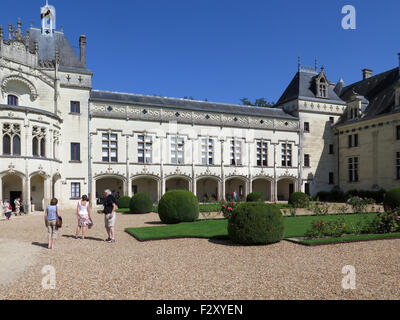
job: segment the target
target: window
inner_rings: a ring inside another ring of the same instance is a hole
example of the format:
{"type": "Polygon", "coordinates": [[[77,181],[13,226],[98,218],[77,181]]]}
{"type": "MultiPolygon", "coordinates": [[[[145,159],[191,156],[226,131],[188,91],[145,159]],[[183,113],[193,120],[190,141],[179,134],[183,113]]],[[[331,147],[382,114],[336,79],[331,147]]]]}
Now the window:
{"type": "Polygon", "coordinates": [[[358,182],[358,157],[353,157],[355,158],[349,158],[348,163],[349,182],[358,182]]]}
{"type": "Polygon", "coordinates": [[[143,135],[139,135],[138,138],[138,162],[141,163],[152,163],[152,137],[143,135]]]}
{"type": "Polygon", "coordinates": [[[176,136],[172,137],[171,138],[171,163],[176,164],[183,164],[184,162],[184,138],[180,137],[174,137],[176,136]]]}
{"type": "Polygon", "coordinates": [[[11,155],[11,139],[9,135],[7,134],[6,133],[3,137],[3,155],[11,155]]]}
{"type": "Polygon", "coordinates": [[[14,95],[8,95],[8,105],[13,106],[18,106],[18,97],[14,95]]]}
{"type": "Polygon", "coordinates": [[[400,140],[400,126],[397,126],[396,129],[396,139],[399,140],[400,140]]]}
{"type": "Polygon", "coordinates": [[[310,195],[310,184],[309,183],[305,183],[305,193],[308,195],[310,195]]]}
{"type": "Polygon", "coordinates": [[[355,135],[349,135],[348,138],[348,147],[350,148],[354,147],[358,147],[358,134],[353,134],[355,135]]]}
{"type": "Polygon", "coordinates": [[[310,131],[310,126],[309,122],[304,122],[304,132],[305,132],[309,133],[310,131]]]}
{"type": "Polygon", "coordinates": [[[71,198],[75,199],[79,199],[81,196],[80,183],[71,183],[71,198]]]}
{"type": "Polygon", "coordinates": [[[70,112],[73,113],[78,113],[79,115],[80,111],[80,102],[72,101],[71,102],[71,107],[70,112]]]}
{"type": "Polygon", "coordinates": [[[32,141],[32,152],[33,156],[39,156],[39,150],[38,146],[39,146],[38,138],[36,137],[34,137],[32,141]]]}
{"type": "Polygon", "coordinates": [[[329,172],[329,184],[332,185],[334,184],[334,173],[333,172],[329,172]]]}
{"type": "Polygon", "coordinates": [[[33,136],[32,141],[32,152],[33,156],[38,157],[46,157],[46,130],[45,128],[33,127],[32,136],[33,136]]]}
{"type": "Polygon", "coordinates": [[[334,154],[334,146],[335,145],[331,144],[329,146],[329,154],[334,154]]]}
{"type": "Polygon", "coordinates": [[[46,139],[44,138],[43,137],[40,141],[40,155],[41,157],[45,157],[46,155],[46,139]]]}
{"type": "Polygon", "coordinates": [[[260,140],[259,142],[258,140],[256,144],[257,148],[257,166],[263,167],[267,167],[268,165],[268,143],[264,141],[260,140]]]}
{"type": "Polygon", "coordinates": [[[304,157],[304,167],[310,167],[310,156],[309,154],[305,154],[304,157]]]}
{"type": "Polygon", "coordinates": [[[78,143],[71,143],[71,161],[80,161],[80,144],[78,143]]]}
{"type": "Polygon", "coordinates": [[[20,156],[21,154],[21,141],[19,135],[14,135],[12,142],[13,155],[16,155],[20,156]]]}
{"type": "Polygon", "coordinates": [[[20,132],[21,134],[20,125],[18,124],[3,124],[3,154],[6,155],[11,155],[20,156],[21,154],[21,143],[20,132]]]}
{"type": "Polygon", "coordinates": [[[231,140],[230,153],[231,165],[235,165],[238,166],[242,164],[241,159],[241,141],[237,140],[231,140]]]}
{"type": "Polygon", "coordinates": [[[320,84],[320,97],[325,97],[327,96],[326,89],[326,85],[322,84],[320,84]]]}
{"type": "Polygon", "coordinates": [[[282,166],[285,167],[292,167],[292,145],[290,144],[285,143],[283,144],[282,145],[282,166]]]}
{"type": "Polygon", "coordinates": [[[396,155],[396,177],[399,181],[400,179],[400,152],[397,152],[396,155]]]}
{"type": "Polygon", "coordinates": [[[329,122],[332,124],[334,124],[334,117],[329,117],[329,122]]]}
{"type": "Polygon", "coordinates": [[[118,138],[117,134],[102,134],[102,161],[105,162],[117,162],[118,160],[117,154],[118,152],[118,138]]]}
{"type": "Polygon", "coordinates": [[[213,165],[214,151],[214,140],[209,138],[202,138],[201,141],[201,154],[202,164],[205,165],[213,165]]]}

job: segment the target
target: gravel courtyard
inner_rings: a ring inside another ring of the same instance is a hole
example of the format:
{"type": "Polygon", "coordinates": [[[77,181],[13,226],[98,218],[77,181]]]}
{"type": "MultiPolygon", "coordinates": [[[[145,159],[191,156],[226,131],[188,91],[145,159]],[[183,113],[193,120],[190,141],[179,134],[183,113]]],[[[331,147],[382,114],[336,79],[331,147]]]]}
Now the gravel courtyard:
{"type": "Polygon", "coordinates": [[[392,240],[314,247],[306,247],[283,241],[272,246],[252,247],[234,246],[225,241],[214,241],[199,239],[184,239],[161,241],[139,242],[123,231],[125,227],[153,226],[158,224],[158,215],[117,215],[116,243],[110,244],[103,241],[106,237],[102,215],[94,214],[95,227],[88,232],[86,241],[73,237],[77,225],[73,211],[63,213],[64,224],[56,244],[56,249],[52,251],[46,248],[47,235],[42,216],[38,214],[6,221],[0,221],[0,299],[22,300],[27,299],[230,299],[400,299],[400,240],[392,240]],[[356,269],[356,290],[348,291],[342,289],[341,283],[344,276],[341,272],[344,265],[353,265],[356,269]],[[42,290],[42,269],[46,264],[56,268],[56,290],[42,290]]]}

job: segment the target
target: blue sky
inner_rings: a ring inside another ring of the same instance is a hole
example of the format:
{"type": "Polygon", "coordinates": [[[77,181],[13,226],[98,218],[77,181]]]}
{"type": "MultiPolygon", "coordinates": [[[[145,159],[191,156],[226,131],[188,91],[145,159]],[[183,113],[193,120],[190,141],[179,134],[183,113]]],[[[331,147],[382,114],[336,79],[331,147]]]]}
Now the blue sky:
{"type": "MultiPolygon", "coordinates": [[[[324,66],[330,81],[336,82],[341,76],[348,84],[362,79],[361,68],[371,68],[376,73],[382,72],[398,65],[398,53],[400,49],[400,21],[398,17],[400,2],[393,0],[376,1],[356,0],[340,1],[300,0],[236,0],[155,0],[105,1],[49,0],[57,9],[57,30],[62,26],[70,42],[77,49],[80,34],[86,34],[88,38],[88,68],[94,71],[93,88],[98,89],[175,97],[192,96],[196,99],[240,104],[239,98],[246,97],[253,99],[263,97],[270,101],[277,101],[297,71],[297,57],[301,55],[302,65],[314,65],[315,58],[324,66]],[[342,30],[342,6],[352,4],[357,9],[357,30],[342,30]]],[[[18,17],[22,19],[25,30],[33,20],[35,26],[40,26],[40,8],[46,0],[2,0],[2,9],[0,13],[0,24],[7,30],[9,21],[15,25],[18,17]]]]}

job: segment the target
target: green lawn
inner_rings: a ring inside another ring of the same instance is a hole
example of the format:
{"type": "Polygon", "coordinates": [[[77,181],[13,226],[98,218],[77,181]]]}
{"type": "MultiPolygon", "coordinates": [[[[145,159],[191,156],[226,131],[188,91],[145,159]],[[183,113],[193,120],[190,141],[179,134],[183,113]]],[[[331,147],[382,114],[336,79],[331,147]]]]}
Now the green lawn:
{"type": "MultiPolygon", "coordinates": [[[[227,220],[215,219],[217,220],[206,220],[188,223],[182,223],[174,225],[136,228],[128,228],[126,231],[140,241],[165,239],[174,238],[188,238],[192,237],[199,238],[210,238],[214,237],[223,238],[227,238],[227,220]]],[[[285,238],[303,237],[306,231],[310,229],[312,221],[319,220],[330,221],[336,219],[340,215],[331,215],[327,216],[310,216],[288,217],[284,217],[285,231],[285,238]]],[[[356,222],[360,219],[360,215],[347,214],[339,217],[344,217],[347,223],[356,222]]],[[[374,218],[375,213],[369,213],[364,215],[369,219],[374,218]]]]}

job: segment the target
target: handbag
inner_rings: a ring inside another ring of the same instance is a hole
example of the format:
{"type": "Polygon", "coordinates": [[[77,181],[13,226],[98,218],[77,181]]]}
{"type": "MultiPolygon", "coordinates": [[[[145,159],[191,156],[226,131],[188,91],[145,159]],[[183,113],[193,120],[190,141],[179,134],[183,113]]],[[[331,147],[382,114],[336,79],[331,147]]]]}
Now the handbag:
{"type": "Polygon", "coordinates": [[[88,228],[91,229],[94,225],[94,224],[91,218],[89,220],[88,228]]]}
{"type": "Polygon", "coordinates": [[[62,217],[58,217],[57,220],[56,224],[57,228],[62,228],[62,217]]]}

